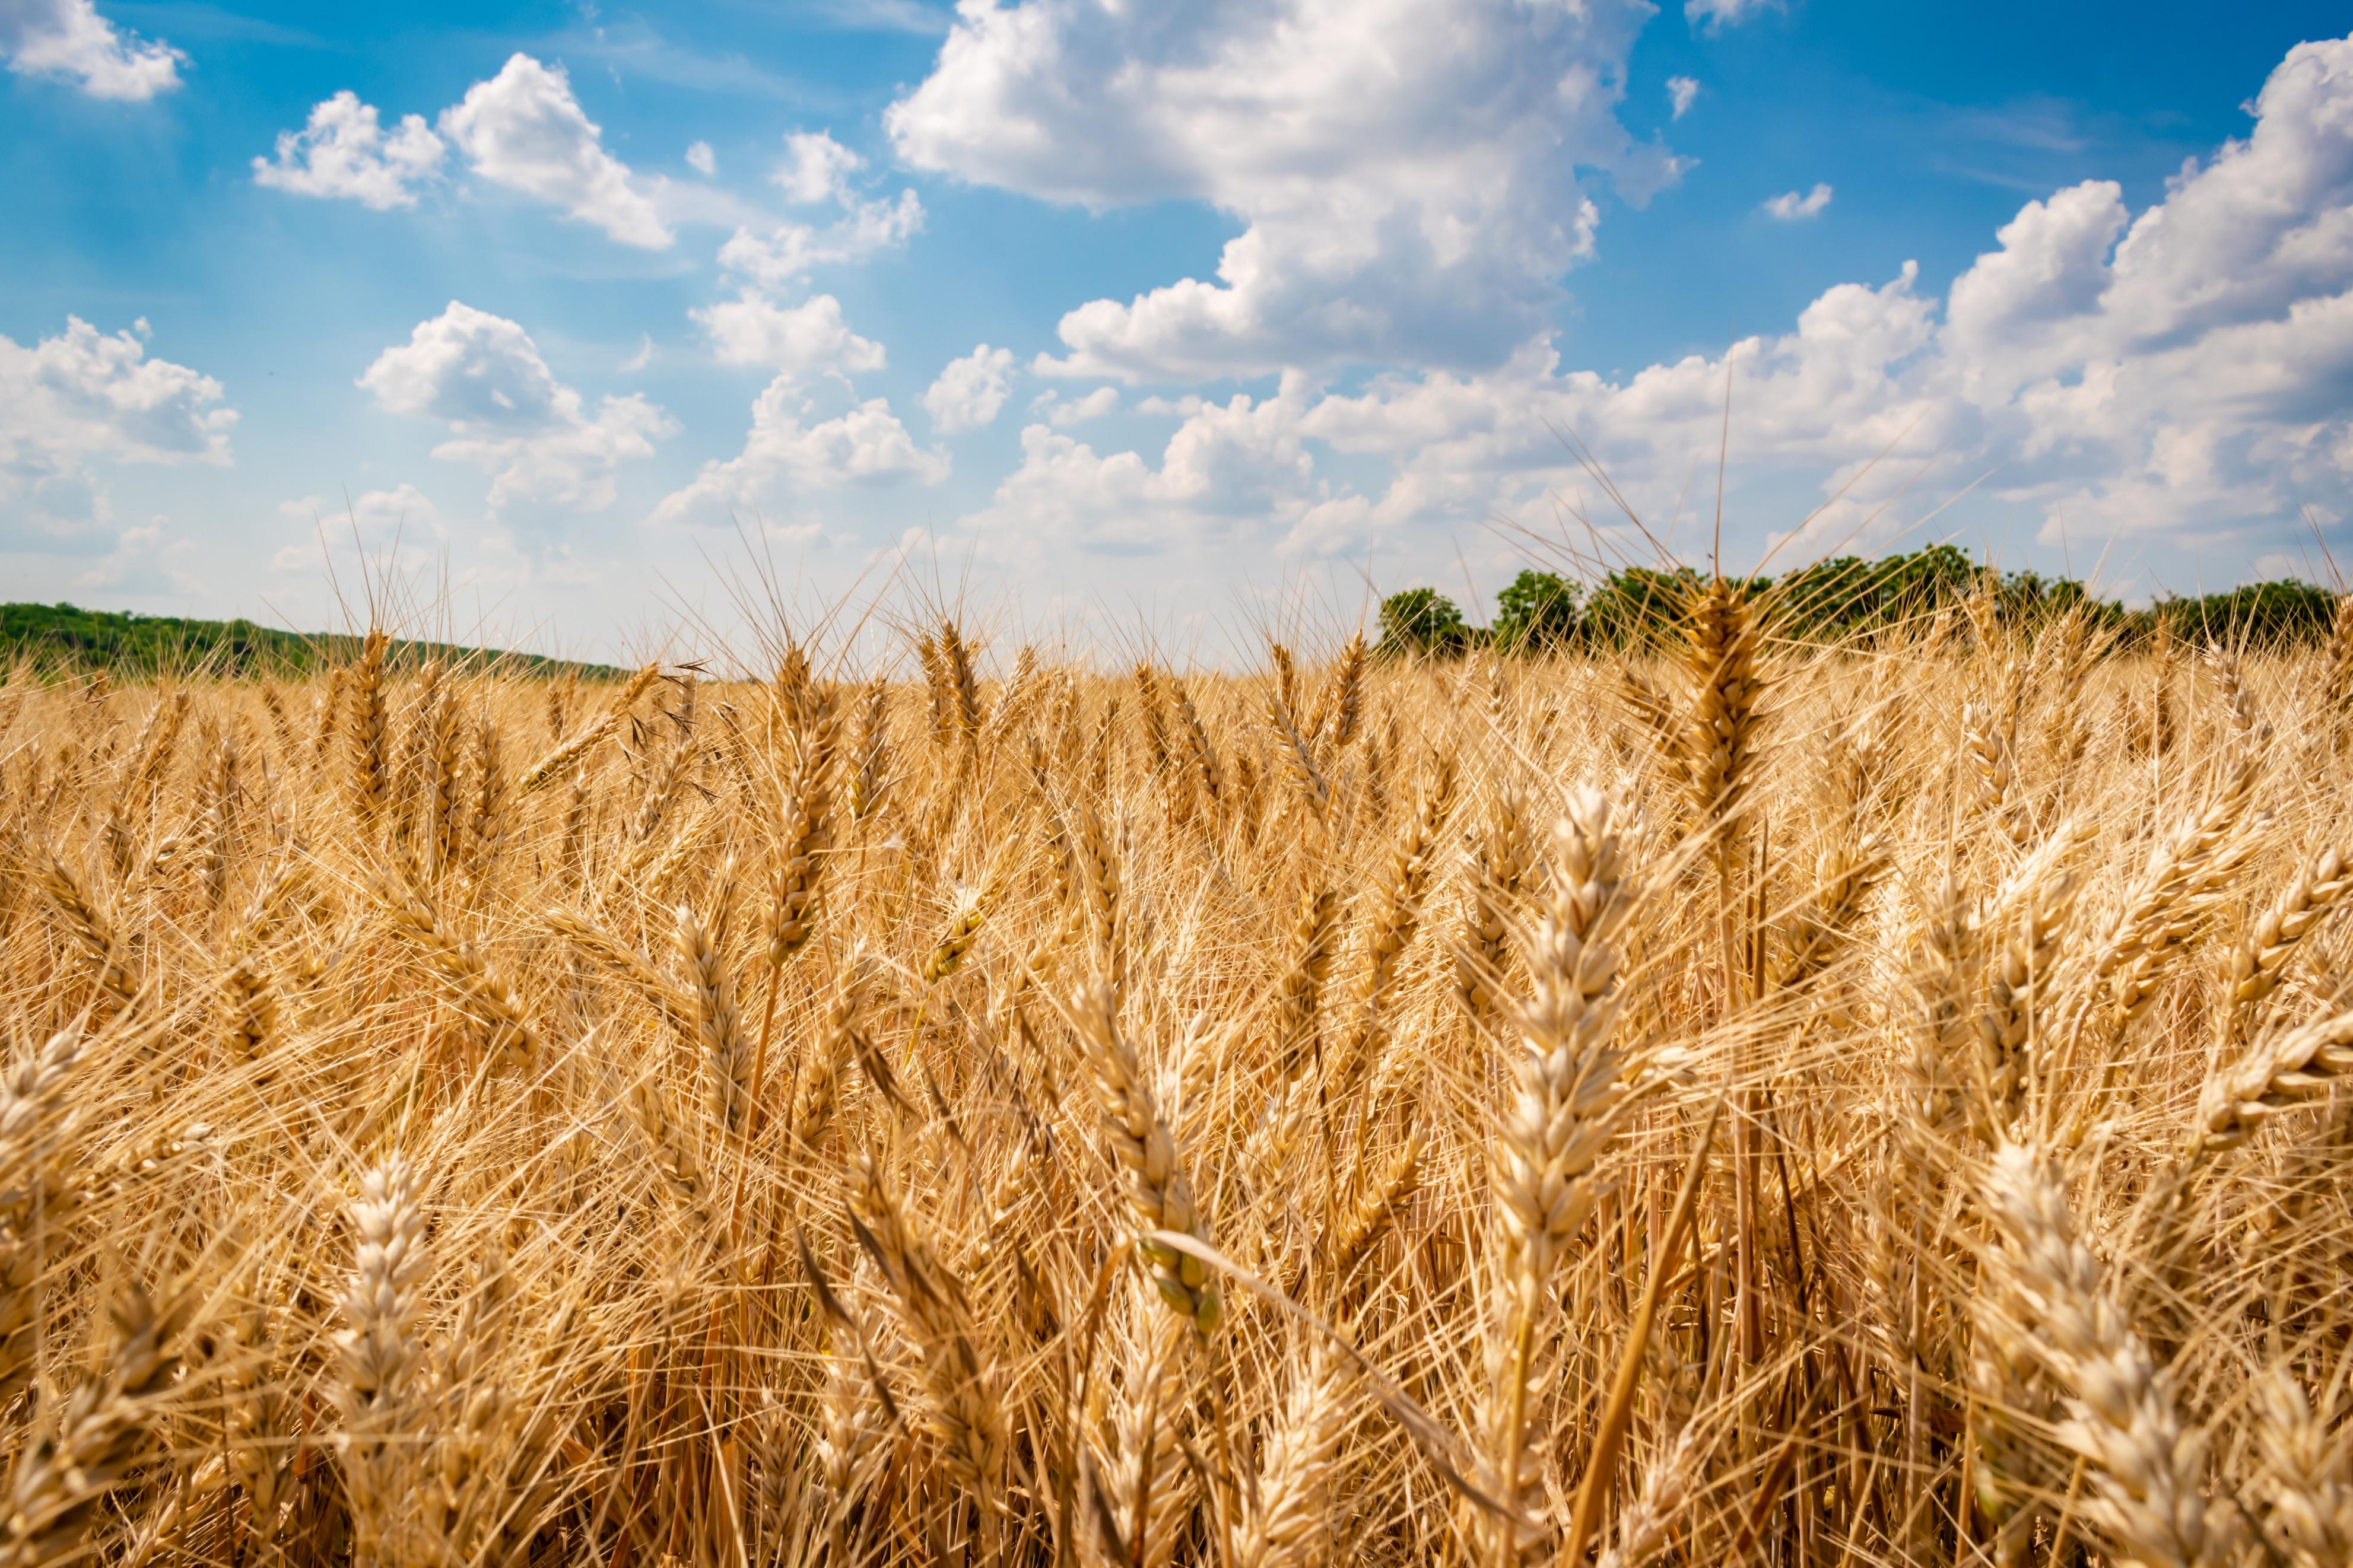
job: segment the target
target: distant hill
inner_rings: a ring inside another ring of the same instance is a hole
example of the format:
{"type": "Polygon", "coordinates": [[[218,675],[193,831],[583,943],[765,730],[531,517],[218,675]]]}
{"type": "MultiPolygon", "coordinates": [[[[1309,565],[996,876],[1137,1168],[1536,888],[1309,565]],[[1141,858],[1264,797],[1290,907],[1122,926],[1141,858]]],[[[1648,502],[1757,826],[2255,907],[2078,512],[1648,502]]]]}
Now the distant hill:
{"type": "MultiPolygon", "coordinates": [[[[63,604],[0,604],[0,668],[27,662],[45,672],[107,669],[119,676],[139,677],[164,673],[235,677],[270,675],[291,677],[351,661],[358,652],[360,638],[343,633],[303,635],[268,628],[242,619],[225,622],[87,610],[63,604]]],[[[586,679],[615,679],[625,673],[610,666],[554,659],[539,655],[430,643],[395,641],[390,656],[399,663],[438,658],[448,663],[497,663],[508,669],[531,674],[577,674],[586,679]]]]}

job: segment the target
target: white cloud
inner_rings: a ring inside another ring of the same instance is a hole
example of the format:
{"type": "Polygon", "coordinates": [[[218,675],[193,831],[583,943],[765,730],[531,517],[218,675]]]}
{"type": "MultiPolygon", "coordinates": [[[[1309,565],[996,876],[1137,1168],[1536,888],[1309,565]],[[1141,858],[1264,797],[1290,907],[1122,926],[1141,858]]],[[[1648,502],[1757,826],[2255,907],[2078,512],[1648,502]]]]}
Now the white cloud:
{"type": "MultiPolygon", "coordinates": [[[[1726,360],[1698,355],[1647,368],[1620,384],[1583,371],[1563,374],[1551,346],[1535,342],[1492,375],[1382,377],[1358,395],[1325,397],[1304,416],[1303,427],[1341,452],[1387,458],[1394,468],[1388,489],[1366,512],[1369,524],[1386,532],[1440,519],[1457,521],[1516,511],[1550,490],[1588,488],[1559,434],[1567,430],[1587,444],[1606,470],[1635,497],[1672,495],[1695,465],[1715,458],[1726,393],[1726,360]]],[[[1970,433],[1964,415],[1939,403],[1901,373],[1935,342],[1935,303],[1915,293],[1910,267],[1882,289],[1841,284],[1810,304],[1788,335],[1742,340],[1730,350],[1733,458],[1744,465],[1853,474],[1853,466],[1893,445],[1895,469],[1970,433]]]]}
{"type": "Polygon", "coordinates": [[[801,221],[770,222],[763,227],[739,223],[718,254],[722,268],[772,289],[802,279],[817,267],[855,263],[884,251],[902,247],[923,227],[925,214],[914,190],[903,188],[894,199],[862,196],[845,183],[846,176],[862,165],[862,160],[824,132],[796,132],[786,136],[787,156],[772,175],[790,201],[802,205],[835,202],[840,214],[823,226],[801,221]]]}
{"type": "Polygon", "coordinates": [[[1702,84],[1694,79],[1683,75],[1668,78],[1665,85],[1670,98],[1672,120],[1680,120],[1688,112],[1702,91],[1702,84]]]}
{"type": "Polygon", "coordinates": [[[1799,221],[1816,216],[1831,204],[1833,195],[1832,187],[1825,183],[1818,183],[1804,195],[1793,191],[1771,197],[1760,205],[1760,210],[1777,221],[1787,222],[1799,221]]]}
{"type": "Polygon", "coordinates": [[[896,152],[910,164],[1052,200],[1096,207],[1166,199],[1203,201],[1242,219],[1246,231],[1225,246],[1215,283],[1187,278],[1126,302],[1100,299],[1066,314],[1059,329],[1069,355],[1041,368],[1131,380],[1194,379],[1328,363],[1492,363],[1538,329],[1557,300],[1557,278],[1590,250],[1599,211],[1576,182],[1579,167],[1607,171],[1637,201],[1675,176],[1680,165],[1662,149],[1635,143],[1616,118],[1628,49],[1651,8],[1642,0],[1534,6],[1516,0],[1398,0],[1373,8],[1289,0],[1260,6],[1115,7],[1086,0],[1035,0],[1020,6],[965,5],[929,79],[885,112],[896,152]]]}
{"type": "Polygon", "coordinates": [[[795,132],[786,135],[786,157],[772,175],[790,201],[803,205],[815,205],[847,195],[845,178],[862,165],[863,159],[834,140],[828,132],[795,132]]]}
{"type": "Polygon", "coordinates": [[[936,433],[948,436],[991,425],[1010,395],[1011,351],[981,343],[968,355],[951,361],[923,395],[923,403],[936,433]]]}
{"type": "Polygon", "coordinates": [[[1276,396],[1261,400],[1239,394],[1224,404],[1190,400],[1191,411],[1163,448],[1156,468],[1134,451],[1105,454],[1044,424],[1030,424],[1022,430],[1023,463],[997,488],[991,504],[960,524],[993,559],[1008,564],[1043,561],[1063,547],[1124,555],[1180,552],[1218,537],[1264,543],[1299,522],[1332,496],[1315,479],[1313,460],[1300,437],[1307,384],[1296,375],[1285,377],[1276,396]]]}
{"type": "Polygon", "coordinates": [[[447,149],[420,115],[407,114],[388,137],[381,128],[377,110],[346,89],[314,106],[301,132],[282,132],[277,136],[274,159],[259,157],[251,160],[257,184],[299,195],[356,199],[375,211],[415,205],[417,188],[437,174],[447,149]]]}
{"type": "Polygon", "coordinates": [[[563,391],[521,324],[452,300],[442,314],[417,325],[407,344],[386,348],[357,381],[385,410],[474,426],[537,426],[554,418],[563,391]]]}
{"type": "Polygon", "coordinates": [[[74,579],[77,588],[102,590],[117,595],[154,597],[202,595],[209,590],[190,570],[198,550],[195,540],[168,537],[171,519],[158,513],[148,523],[122,530],[111,552],[74,579]]]}
{"type": "Polygon", "coordinates": [[[12,73],[73,79],[90,97],[142,102],[180,85],[177,67],[186,57],[166,44],[139,39],[98,15],[91,0],[0,0],[0,51],[12,73]]]}
{"type": "Polygon", "coordinates": [[[449,535],[438,505],[412,483],[404,482],[390,489],[374,489],[349,500],[330,500],[313,494],[280,503],[277,510],[282,518],[302,526],[306,539],[281,546],[272,556],[272,571],[313,574],[321,567],[322,545],[329,551],[353,543],[373,553],[398,547],[400,567],[421,565],[431,559],[429,545],[449,535]]]}
{"type": "Polygon", "coordinates": [[[1059,429],[1103,417],[1115,411],[1119,404],[1119,391],[1113,386],[1101,386],[1074,400],[1065,401],[1050,391],[1040,395],[1030,405],[1033,415],[1053,427],[1059,429]]]}
{"type": "Polygon", "coordinates": [[[108,336],[79,318],[69,316],[65,331],[26,348],[0,334],[0,500],[47,536],[85,533],[106,529],[112,515],[102,479],[92,465],[111,462],[141,464],[229,463],[229,438],[238,416],[222,405],[225,391],[217,381],[187,367],[146,356],[147,322],[108,336]]]}
{"type": "Polygon", "coordinates": [[[385,410],[443,421],[452,437],[433,449],[435,458],[472,464],[493,476],[487,503],[493,517],[518,501],[601,510],[616,499],[615,471],[625,461],[651,456],[654,442],[676,431],[670,416],[638,395],[606,397],[591,415],[579,393],[555,380],[527,332],[516,322],[452,301],[441,315],[417,324],[407,343],[386,348],[357,381],[385,410]]]}
{"type": "Polygon", "coordinates": [[[822,293],[796,307],[781,307],[748,288],[735,300],[691,310],[689,315],[703,327],[723,363],[760,365],[778,371],[796,386],[805,386],[827,375],[843,376],[881,371],[887,365],[884,347],[849,330],[837,298],[822,293]]]}
{"type": "Polygon", "coordinates": [[[603,148],[600,128],[588,119],[573,95],[565,71],[517,52],[495,78],[474,84],[459,104],[442,111],[438,127],[482,179],[563,209],[569,216],[600,228],[615,241],[647,249],[666,249],[675,239],[649,196],[635,184],[628,168],[603,148]]]}
{"type": "Polygon", "coordinates": [[[716,168],[715,153],[709,142],[698,140],[690,145],[685,154],[685,161],[691,169],[706,177],[715,176],[716,168]]]}
{"type": "Polygon", "coordinates": [[[1767,10],[1778,10],[1783,8],[1783,0],[1686,0],[1684,14],[1691,26],[1711,32],[1720,31],[1724,27],[1736,26],[1767,10]]]}
{"type": "Polygon", "coordinates": [[[493,477],[486,505],[494,518],[519,501],[596,511],[609,507],[617,498],[616,470],[622,462],[652,457],[655,442],[676,433],[676,423],[640,395],[605,397],[593,416],[574,416],[538,433],[462,435],[434,448],[435,458],[470,464],[493,477]]]}
{"type": "Polygon", "coordinates": [[[1242,408],[1186,398],[1140,405],[1185,420],[1156,468],[1142,452],[1099,452],[1039,423],[1024,431],[1024,464],[965,525],[993,540],[1049,539],[1101,548],[1166,549],[1263,526],[1296,551],[1421,548],[1440,566],[1444,534],[1497,516],[1549,518],[1548,497],[1567,497],[1605,524],[1612,512],[1559,438],[1573,434],[1661,531],[1694,476],[1715,464],[1728,385],[1734,485],[1819,485],[1825,508],[1810,539],[1844,543],[1908,483],[1911,498],[1852,542],[1872,549],[1981,475],[1980,498],[2042,517],[2047,543],[2063,528],[2073,544],[2151,534],[2229,549],[2241,561],[2295,532],[2304,508],[2328,518],[2353,509],[2353,38],[2292,49],[2254,100],[2255,128],[2177,177],[2161,201],[2133,215],[2116,184],[2093,181],[2027,204],[1943,299],[1920,292],[1914,267],[1880,285],[1842,284],[1822,292],[1787,332],[1741,340],[1725,355],[1693,355],[1614,380],[1563,366],[1549,333],[1534,337],[1496,370],[1393,372],[1345,395],[1320,395],[1291,379],[1279,397],[1242,408]],[[1327,452],[1335,473],[1372,479],[1362,492],[1319,468],[1327,452]]]}
{"type": "Polygon", "coordinates": [[[946,479],[951,466],[946,453],[920,448],[883,397],[870,399],[832,418],[808,423],[815,407],[787,374],[773,380],[753,405],[753,424],[743,452],[734,458],[707,462],[690,484],[664,499],[652,514],[657,524],[715,522],[773,512],[792,495],[899,482],[935,484],[946,479]]]}
{"type": "Polygon", "coordinates": [[[721,266],[773,288],[801,278],[818,266],[855,263],[881,251],[902,247],[923,226],[924,214],[915,192],[907,188],[893,201],[850,199],[844,216],[822,229],[797,222],[776,225],[762,235],[740,226],[722,247],[718,257],[721,266]]]}

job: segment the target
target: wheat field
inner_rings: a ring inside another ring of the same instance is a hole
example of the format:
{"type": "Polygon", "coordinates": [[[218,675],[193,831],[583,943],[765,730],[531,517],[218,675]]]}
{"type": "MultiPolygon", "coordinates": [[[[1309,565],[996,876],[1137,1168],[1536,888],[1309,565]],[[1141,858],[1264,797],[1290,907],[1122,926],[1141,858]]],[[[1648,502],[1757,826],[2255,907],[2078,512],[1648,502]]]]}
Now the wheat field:
{"type": "Polygon", "coordinates": [[[438,1564],[2343,1564],[2353,1560],[2352,1001],[2347,994],[2353,615],[2325,649],[2110,645],[2080,616],[2010,625],[1988,599],[1835,647],[1783,638],[1769,597],[1710,581],[1647,648],[1431,662],[1272,646],[1254,674],[1066,660],[928,616],[888,660],[789,640],[757,671],[658,662],[615,684],[408,662],[377,632],[350,667],[296,683],[10,679],[0,689],[0,1396],[7,1451],[5,1563],[438,1564]]]}

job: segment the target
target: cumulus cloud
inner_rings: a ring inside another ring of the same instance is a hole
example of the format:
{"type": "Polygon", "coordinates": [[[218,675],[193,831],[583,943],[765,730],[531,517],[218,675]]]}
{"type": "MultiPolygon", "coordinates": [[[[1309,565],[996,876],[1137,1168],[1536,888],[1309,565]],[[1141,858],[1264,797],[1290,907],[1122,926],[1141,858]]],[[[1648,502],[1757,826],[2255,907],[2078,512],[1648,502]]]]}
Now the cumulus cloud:
{"type": "Polygon", "coordinates": [[[1679,120],[1687,113],[1702,91],[1702,84],[1691,77],[1676,76],[1667,79],[1666,87],[1670,100],[1672,119],[1679,120]]]}
{"type": "Polygon", "coordinates": [[[1816,216],[1831,204],[1833,195],[1832,187],[1825,183],[1817,183],[1810,191],[1802,195],[1793,191],[1771,197],[1760,205],[1760,210],[1777,221],[1785,222],[1799,221],[1816,216]]]}
{"type": "Polygon", "coordinates": [[[69,79],[92,98],[143,102],[181,84],[177,68],[186,57],[165,43],[140,39],[99,16],[91,0],[0,0],[0,51],[12,73],[69,79]]]}
{"type": "Polygon", "coordinates": [[[648,249],[667,249],[675,240],[649,196],[636,184],[628,168],[603,147],[600,128],[587,118],[572,92],[566,72],[518,51],[495,77],[472,86],[459,104],[442,111],[438,128],[482,179],[562,209],[571,218],[597,226],[617,242],[648,249]]]}
{"type": "Polygon", "coordinates": [[[1824,505],[1812,536],[1841,542],[1940,456],[1919,510],[1989,473],[1980,493],[2043,518],[2046,539],[2165,534],[2180,541],[2272,542],[2308,506],[2329,517],[2353,510],[2353,38],[2292,49],[2254,100],[2254,129],[2176,176],[2163,198],[2135,215],[2114,183],[2092,181],[2026,204],[1942,298],[1922,291],[1911,265],[1889,280],[1829,288],[1786,330],[1611,379],[1564,365],[1550,333],[1534,335],[1493,369],[1394,371],[1343,394],[1287,382],[1281,396],[1242,409],[1189,399],[1146,404],[1185,420],[1157,468],[1140,452],[1100,453],[1040,423],[1024,432],[1024,463],[966,526],[1011,540],[1029,517],[1095,547],[1164,548],[1261,516],[1293,551],[1334,550],[1409,539],[1582,493],[1598,515],[1607,510],[1558,437],[1572,431],[1636,502],[1669,506],[1717,452],[1728,386],[1735,482],[1778,474],[1819,483],[1824,505]],[[1328,452],[1336,472],[1376,479],[1365,490],[1329,481],[1316,464],[1328,452]]]}
{"type": "Polygon", "coordinates": [[[313,107],[302,132],[281,132],[277,138],[274,158],[255,157],[252,161],[257,184],[299,195],[354,199],[375,211],[415,205],[417,188],[437,175],[447,149],[420,115],[407,114],[389,136],[382,129],[377,110],[343,89],[313,107]]]}
{"type": "Polygon", "coordinates": [[[740,226],[722,247],[718,258],[723,267],[768,287],[778,287],[805,276],[815,267],[855,263],[885,250],[902,247],[923,225],[923,211],[916,193],[909,188],[892,201],[850,198],[843,216],[822,228],[801,223],[776,224],[762,233],[740,226]]]}
{"type": "Polygon", "coordinates": [[[829,419],[811,419],[816,407],[787,374],[771,382],[753,405],[753,424],[743,452],[733,458],[707,462],[691,483],[661,500],[652,516],[657,524],[724,522],[730,516],[747,517],[774,512],[791,497],[858,486],[878,486],[901,482],[936,484],[949,476],[950,461],[945,453],[920,448],[884,397],[867,400],[829,419]]]}
{"type": "Polygon", "coordinates": [[[1671,484],[1716,450],[1729,376],[1735,458],[1746,464],[1832,471],[1851,479],[1853,464],[1893,446],[1897,458],[1923,457],[1968,431],[1961,413],[1941,405],[1901,372],[1935,343],[1935,302],[1915,291],[1916,270],[1910,267],[1882,287],[1838,285],[1808,306],[1790,333],[1741,340],[1724,357],[1696,356],[1649,367],[1620,384],[1587,372],[1563,372],[1549,343],[1533,343],[1492,375],[1380,378],[1357,395],[1326,397],[1306,414],[1303,427],[1341,452],[1385,457],[1394,465],[1393,481],[1366,517],[1377,528],[1516,509],[1553,487],[1574,486],[1579,475],[1557,432],[1574,431],[1612,475],[1639,495],[1671,484]]]}
{"type": "Polygon", "coordinates": [[[577,391],[555,380],[530,336],[517,322],[452,301],[442,314],[417,325],[408,342],[386,348],[357,380],[383,409],[447,423],[452,437],[433,449],[436,458],[471,464],[492,476],[487,504],[493,517],[522,501],[601,510],[616,500],[616,470],[625,461],[651,456],[654,442],[676,432],[667,414],[638,395],[606,397],[592,413],[577,391]]]}
{"type": "Polygon", "coordinates": [[[981,343],[971,353],[950,362],[923,395],[923,403],[936,434],[952,435],[985,426],[992,423],[1010,396],[1011,351],[981,343]]]}
{"type": "Polygon", "coordinates": [[[786,137],[786,156],[771,176],[796,205],[835,204],[839,213],[826,224],[797,221],[739,224],[718,253],[722,268],[764,289],[777,289],[802,279],[818,267],[857,263],[884,251],[903,247],[923,226],[924,212],[915,191],[903,188],[894,199],[865,195],[848,184],[848,177],[864,164],[860,157],[823,132],[794,132],[786,137]]]}
{"type": "Polygon", "coordinates": [[[796,386],[805,386],[827,375],[845,377],[885,369],[884,347],[849,330],[837,298],[820,294],[796,307],[780,306],[748,288],[734,300],[690,310],[690,316],[703,327],[723,363],[759,365],[777,370],[796,386]]]}
{"type": "Polygon", "coordinates": [[[846,177],[862,165],[863,161],[857,153],[837,142],[828,132],[795,132],[786,136],[786,156],[772,176],[792,203],[817,205],[846,195],[846,177]]]}
{"type": "Polygon", "coordinates": [[[715,153],[708,142],[699,140],[690,144],[685,154],[685,161],[691,169],[706,177],[715,176],[716,168],[715,153]]]}
{"type": "Polygon", "coordinates": [[[106,335],[78,317],[68,317],[65,331],[26,348],[0,334],[0,504],[46,536],[103,531],[112,514],[98,464],[226,464],[230,461],[229,438],[238,416],[225,405],[222,384],[199,371],[147,355],[148,324],[142,318],[128,330],[106,335]]]}
{"type": "Polygon", "coordinates": [[[1051,200],[1095,207],[1166,199],[1201,201],[1242,219],[1246,230],[1225,247],[1215,282],[1186,278],[1126,302],[1100,299],[1068,313],[1059,327],[1067,355],[1040,368],[1125,380],[1195,379],[1346,361],[1441,364],[1493,363],[1543,324],[1563,273],[1591,250],[1598,209],[1577,183],[1579,168],[1606,171],[1636,201],[1674,177],[1680,165],[1661,148],[1635,143],[1616,118],[1627,53],[1651,7],[1643,0],[1534,6],[1509,0],[1402,0],[1370,10],[1285,0],[1261,6],[1113,7],[1084,0],[1036,0],[1018,7],[964,6],[930,77],[885,113],[895,150],[908,164],[1051,200]]]}
{"type": "Polygon", "coordinates": [[[1039,395],[1030,405],[1033,416],[1058,429],[1105,416],[1117,410],[1120,392],[1114,387],[1102,385],[1075,399],[1065,400],[1050,391],[1039,395]]]}
{"type": "Polygon", "coordinates": [[[1262,541],[1293,528],[1332,498],[1302,439],[1302,418],[1310,389],[1296,374],[1285,377],[1276,395],[1263,400],[1239,394],[1223,403],[1187,398],[1184,420],[1164,447],[1156,467],[1137,451],[1104,453],[1041,422],[1023,427],[1021,466],[998,486],[988,507],[963,521],[963,526],[993,558],[1010,563],[1043,559],[1068,546],[1100,553],[1150,554],[1176,552],[1216,539],[1262,541]]]}
{"type": "MultiPolygon", "coordinates": [[[[885,368],[886,355],[881,345],[849,331],[836,298],[821,293],[794,306],[774,299],[821,266],[853,263],[903,244],[923,226],[923,212],[915,192],[905,188],[895,200],[865,197],[845,182],[862,162],[825,132],[796,132],[786,138],[787,157],[773,176],[792,201],[802,204],[836,203],[840,214],[825,226],[797,221],[771,225],[763,231],[740,226],[718,251],[721,266],[739,280],[737,298],[691,310],[723,363],[767,366],[780,373],[771,389],[802,390],[827,376],[840,379],[885,368]]],[[[752,447],[790,445],[807,434],[797,426],[785,437],[782,415],[771,410],[765,426],[755,420],[752,447]]],[[[790,470],[790,464],[759,461],[749,448],[742,463],[765,474],[790,470]]]]}

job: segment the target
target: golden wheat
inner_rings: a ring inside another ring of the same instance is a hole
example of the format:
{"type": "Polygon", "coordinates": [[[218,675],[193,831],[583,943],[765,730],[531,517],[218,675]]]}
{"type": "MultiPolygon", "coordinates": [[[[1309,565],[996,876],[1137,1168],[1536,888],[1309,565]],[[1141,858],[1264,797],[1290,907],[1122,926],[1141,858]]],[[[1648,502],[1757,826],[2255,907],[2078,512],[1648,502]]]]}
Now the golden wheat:
{"type": "Polygon", "coordinates": [[[7,1561],[599,1568],[1124,1564],[2341,1564],[2353,1531],[2345,1358],[2353,1340],[2353,1033],[2345,910],[2353,788],[2336,763],[2353,647],[2210,651],[2193,681],[2176,641],[2117,646],[2078,616],[2024,625],[1993,599],[1862,647],[1797,640],[1769,594],[1712,579],[1646,644],[1462,664],[1387,657],[1357,637],[1270,648],[1263,671],[1199,668],[1133,648],[1115,674],[926,610],[903,651],[779,634],[765,667],[663,660],[607,685],[477,661],[423,664],[381,632],[308,681],[6,679],[0,700],[0,1392],[7,1561]]]}

